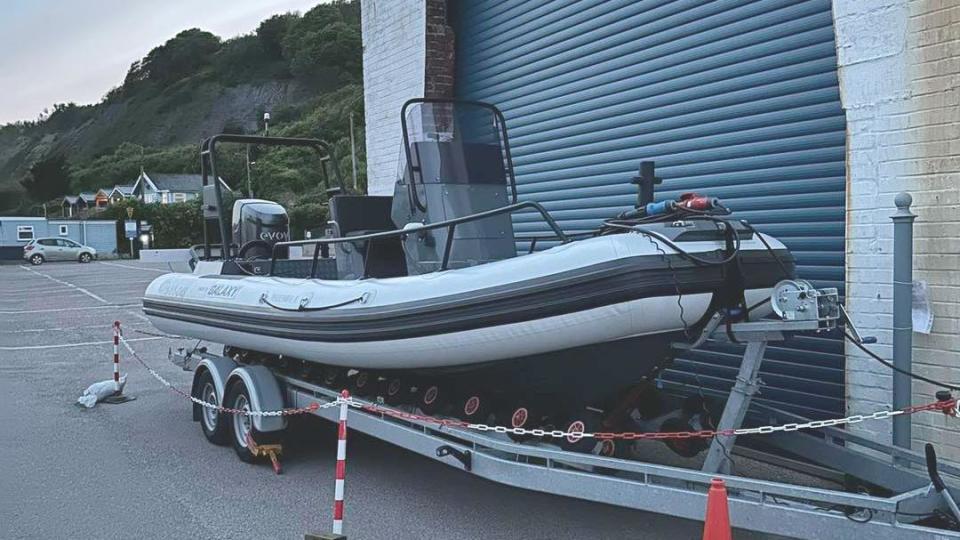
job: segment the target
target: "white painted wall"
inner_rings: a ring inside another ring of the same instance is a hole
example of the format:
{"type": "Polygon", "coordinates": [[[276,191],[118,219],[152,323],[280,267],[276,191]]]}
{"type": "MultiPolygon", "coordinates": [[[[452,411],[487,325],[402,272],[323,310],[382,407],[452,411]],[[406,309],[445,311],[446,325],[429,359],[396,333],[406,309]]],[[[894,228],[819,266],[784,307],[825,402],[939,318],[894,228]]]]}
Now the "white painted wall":
{"type": "MultiPolygon", "coordinates": [[[[935,322],[931,335],[914,334],[913,370],[922,375],[955,383],[960,382],[960,0],[833,0],[842,102],[847,113],[848,137],[847,268],[847,304],[861,332],[880,338],[874,349],[889,359],[892,339],[892,221],[894,195],[906,190],[913,196],[916,219],[914,249],[914,279],[925,280],[931,285],[935,322]]],[[[889,370],[847,346],[847,411],[852,414],[872,412],[890,405],[892,380],[889,370]]],[[[960,430],[957,422],[936,413],[913,416],[913,449],[918,451],[927,440],[938,446],[938,452],[955,461],[960,459],[960,430]]],[[[892,439],[890,422],[873,422],[853,425],[852,429],[886,443],[892,439]]],[[[914,403],[933,401],[935,387],[914,380],[914,403]]]]}
{"type": "Polygon", "coordinates": [[[423,96],[424,88],[426,8],[423,0],[361,0],[363,45],[364,93],[368,190],[371,195],[392,194],[397,175],[401,136],[400,111],[402,104],[408,99],[423,96]]]}

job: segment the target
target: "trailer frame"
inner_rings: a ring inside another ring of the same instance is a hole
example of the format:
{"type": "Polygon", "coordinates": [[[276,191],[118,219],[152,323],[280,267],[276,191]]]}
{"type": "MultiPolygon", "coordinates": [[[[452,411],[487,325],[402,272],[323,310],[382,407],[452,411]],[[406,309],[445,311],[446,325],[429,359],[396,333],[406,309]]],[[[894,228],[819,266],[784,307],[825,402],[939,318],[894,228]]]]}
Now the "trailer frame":
{"type": "MultiPolygon", "coordinates": [[[[765,533],[827,539],[842,539],[862,535],[877,540],[936,538],[960,538],[960,532],[908,523],[922,514],[951,513],[945,499],[913,464],[925,463],[922,455],[864,440],[835,429],[824,438],[794,432],[780,434],[782,440],[803,441],[803,448],[834,459],[841,455],[840,465],[849,465],[859,458],[867,461],[853,472],[878,480],[884,472],[901,485],[889,497],[826,489],[637,461],[566,451],[545,443],[516,443],[502,434],[473,432],[466,429],[395,417],[350,406],[349,428],[476,476],[513,487],[695,520],[702,520],[711,479],[723,478],[727,486],[732,527],[765,533]],[[831,442],[835,438],[869,447],[874,456],[831,442]],[[889,462],[875,456],[888,455],[889,462]]],[[[337,401],[340,392],[276,371],[272,372],[288,408],[303,408],[337,401]]],[[[227,370],[234,361],[204,350],[171,350],[169,359],[185,370],[193,370],[200,365],[218,365],[227,370]]],[[[338,407],[318,407],[310,413],[333,422],[338,422],[338,407]]],[[[958,468],[941,463],[940,471],[955,477],[960,476],[958,468]]],[[[742,398],[734,408],[738,417],[750,402],[742,398]]],[[[382,406],[354,398],[355,403],[382,406]]],[[[238,366],[231,369],[243,370],[249,366],[238,366]]]]}

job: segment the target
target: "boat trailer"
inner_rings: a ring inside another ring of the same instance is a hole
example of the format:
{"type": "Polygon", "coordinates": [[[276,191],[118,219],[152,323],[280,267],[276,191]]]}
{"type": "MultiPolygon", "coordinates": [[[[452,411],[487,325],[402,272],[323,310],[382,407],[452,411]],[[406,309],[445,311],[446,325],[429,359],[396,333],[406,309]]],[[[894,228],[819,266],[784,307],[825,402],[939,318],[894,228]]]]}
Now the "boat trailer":
{"type": "MultiPolygon", "coordinates": [[[[845,323],[847,331],[864,344],[873,340],[860,337],[846,316],[835,289],[816,289],[801,280],[778,284],[770,300],[780,318],[723,325],[723,314],[715,314],[694,343],[679,347],[696,348],[708,339],[733,340],[746,345],[736,382],[726,398],[726,403],[701,470],[563,450],[555,445],[535,440],[516,442],[507,437],[508,428],[477,431],[460,422],[447,422],[411,413],[393,413],[381,403],[350,398],[349,427],[353,429],[485,479],[515,487],[701,521],[711,480],[720,477],[726,482],[732,527],[759,532],[808,538],[839,539],[866,537],[876,540],[935,538],[960,538],[960,512],[954,499],[960,495],[960,467],[937,462],[934,448],[928,444],[924,455],[872,441],[837,427],[867,419],[885,419],[902,413],[894,410],[836,420],[814,421],[752,401],[759,383],[758,374],[767,345],[795,332],[821,332],[845,323]],[[871,488],[872,493],[854,492],[750,478],[729,473],[736,437],[761,433],[768,444],[805,460],[778,459],[786,469],[827,468],[871,488]],[[747,419],[760,428],[742,428],[747,419]]],[[[239,371],[250,392],[253,410],[299,409],[337,423],[339,408],[329,406],[342,399],[338,391],[260,365],[245,366],[201,348],[170,351],[170,360],[184,369],[211,373],[222,401],[225,384],[239,371]]],[[[280,418],[253,417],[254,425],[262,432],[284,429],[280,418]]],[[[954,399],[941,393],[944,412],[956,412],[954,399]]],[[[658,381],[663,388],[683,394],[683,384],[658,381]]]]}

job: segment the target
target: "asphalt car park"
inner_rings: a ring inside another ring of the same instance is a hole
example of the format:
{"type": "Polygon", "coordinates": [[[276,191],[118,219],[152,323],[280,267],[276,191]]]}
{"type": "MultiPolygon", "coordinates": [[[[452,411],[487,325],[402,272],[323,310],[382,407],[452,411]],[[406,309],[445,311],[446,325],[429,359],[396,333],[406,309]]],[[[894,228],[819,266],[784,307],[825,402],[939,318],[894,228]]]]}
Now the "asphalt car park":
{"type": "MultiPolygon", "coordinates": [[[[126,391],[135,401],[83,410],[73,403],[87,385],[112,377],[111,323],[120,319],[130,344],[164,377],[180,388],[188,389],[192,376],[166,361],[167,350],[183,342],[142,332],[156,332],[140,311],[139,299],[150,281],[172,267],[131,261],[102,261],[89,264],[2,265],[0,271],[0,423],[4,426],[0,446],[0,538],[302,538],[304,533],[330,531],[336,444],[334,426],[316,418],[297,419],[283,449],[284,474],[276,477],[268,466],[241,463],[230,448],[209,445],[190,418],[190,402],[162,386],[130,358],[123,358],[120,369],[128,376],[126,391]]],[[[345,532],[349,538],[700,538],[703,523],[634,511],[517,489],[482,480],[374,439],[359,435],[351,437],[348,449],[345,532]]],[[[737,538],[764,538],[756,534],[738,533],[737,538]]]]}

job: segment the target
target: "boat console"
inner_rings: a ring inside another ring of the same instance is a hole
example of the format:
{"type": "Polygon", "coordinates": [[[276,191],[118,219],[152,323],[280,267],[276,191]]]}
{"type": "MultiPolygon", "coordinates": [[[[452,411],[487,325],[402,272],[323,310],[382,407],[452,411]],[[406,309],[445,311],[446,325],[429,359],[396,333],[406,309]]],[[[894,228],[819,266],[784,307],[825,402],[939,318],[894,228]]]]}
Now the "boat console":
{"type": "Polygon", "coordinates": [[[493,105],[450,100],[413,99],[404,104],[401,115],[403,131],[401,168],[393,196],[371,196],[349,193],[336,170],[323,170],[329,201],[328,229],[333,235],[328,238],[290,242],[286,214],[279,204],[258,199],[240,199],[233,204],[232,221],[221,209],[227,206],[219,183],[208,180],[216,177],[216,146],[218,142],[311,147],[321,155],[321,163],[334,162],[331,145],[319,140],[218,134],[201,144],[204,197],[205,239],[201,260],[213,259],[212,251],[221,248],[222,275],[266,275],[347,280],[412,276],[443,270],[462,268],[515,257],[518,250],[511,217],[512,212],[536,210],[554,231],[553,239],[569,240],[538,202],[519,202],[504,117],[493,105]],[[288,260],[287,250],[294,245],[313,246],[313,260],[288,260]],[[331,175],[339,185],[329,187],[331,175]]]}

